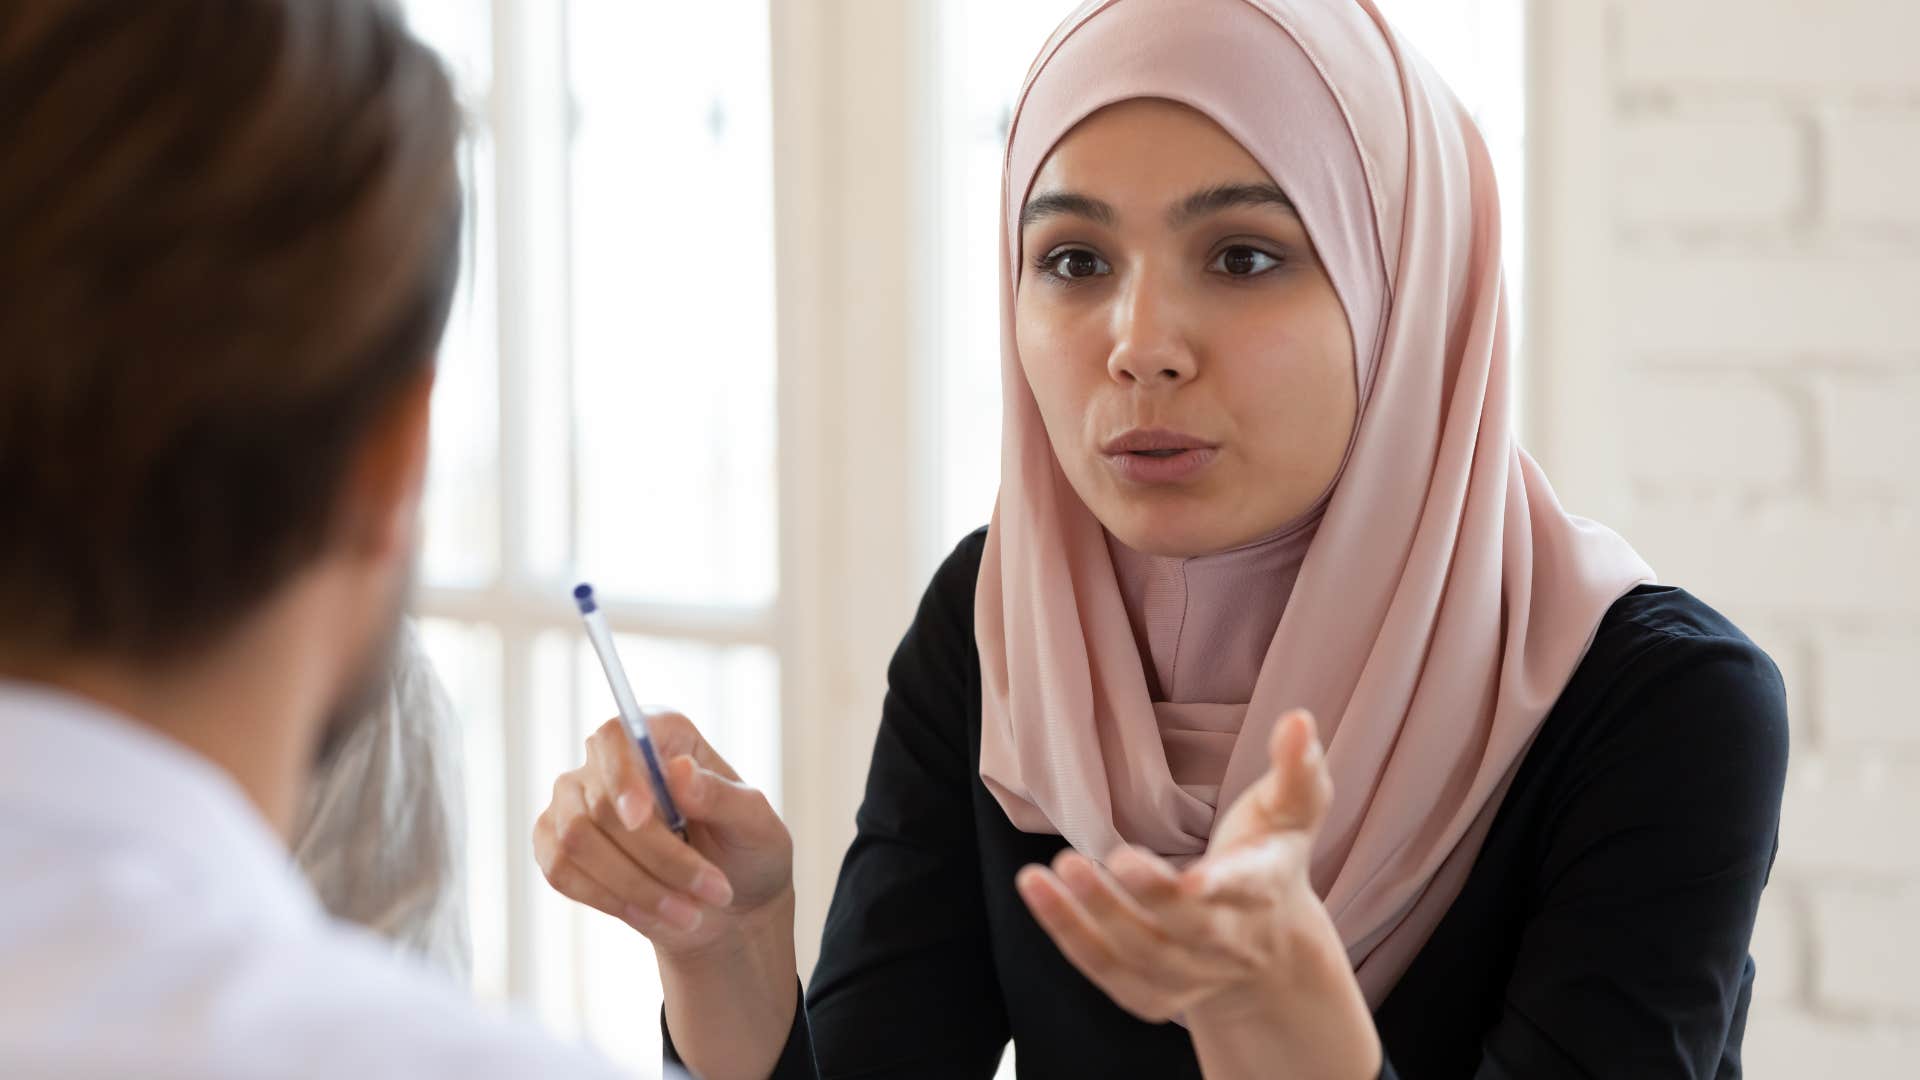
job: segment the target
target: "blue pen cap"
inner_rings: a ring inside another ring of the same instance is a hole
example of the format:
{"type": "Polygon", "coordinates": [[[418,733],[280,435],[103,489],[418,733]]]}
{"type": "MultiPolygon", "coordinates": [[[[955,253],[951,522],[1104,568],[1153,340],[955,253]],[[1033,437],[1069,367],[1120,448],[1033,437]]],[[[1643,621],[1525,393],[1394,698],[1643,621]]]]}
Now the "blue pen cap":
{"type": "Polygon", "coordinates": [[[590,584],[582,582],[573,589],[573,595],[579,610],[582,615],[592,614],[598,607],[590,584]]]}

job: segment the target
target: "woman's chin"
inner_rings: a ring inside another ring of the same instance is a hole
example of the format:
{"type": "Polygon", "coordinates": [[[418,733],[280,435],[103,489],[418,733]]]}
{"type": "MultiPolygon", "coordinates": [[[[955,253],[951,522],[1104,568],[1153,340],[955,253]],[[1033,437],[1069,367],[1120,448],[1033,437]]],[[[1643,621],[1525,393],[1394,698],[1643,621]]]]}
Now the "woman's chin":
{"type": "Polygon", "coordinates": [[[1143,554],[1165,557],[1180,558],[1207,554],[1234,546],[1229,538],[1217,534],[1223,531],[1209,517],[1204,506],[1188,502],[1184,505],[1171,505],[1172,500],[1130,499],[1110,515],[1098,515],[1109,532],[1126,547],[1143,554]]]}

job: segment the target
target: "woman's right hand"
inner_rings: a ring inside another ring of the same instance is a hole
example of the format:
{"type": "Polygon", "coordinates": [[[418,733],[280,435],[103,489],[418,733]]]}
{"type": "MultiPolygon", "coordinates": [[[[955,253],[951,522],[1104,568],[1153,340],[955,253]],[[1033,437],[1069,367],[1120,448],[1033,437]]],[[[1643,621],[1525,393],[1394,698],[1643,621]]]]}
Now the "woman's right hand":
{"type": "Polygon", "coordinates": [[[550,804],[536,821],[533,836],[536,858],[550,884],[563,895],[619,918],[650,939],[663,960],[695,955],[728,941],[744,925],[763,915],[790,917],[792,889],[792,843],[788,831],[762,792],[745,785],[685,716],[670,712],[649,715],[650,732],[670,793],[687,824],[688,840],[683,842],[667,827],[656,807],[643,758],[618,719],[607,721],[587,739],[585,764],[557,778],[550,804]]]}

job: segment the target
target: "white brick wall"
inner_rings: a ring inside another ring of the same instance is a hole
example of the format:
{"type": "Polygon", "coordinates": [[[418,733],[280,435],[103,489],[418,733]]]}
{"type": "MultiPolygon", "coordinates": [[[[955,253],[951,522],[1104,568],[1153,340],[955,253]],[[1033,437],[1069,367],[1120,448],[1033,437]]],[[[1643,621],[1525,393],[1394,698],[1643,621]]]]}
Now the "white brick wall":
{"type": "Polygon", "coordinates": [[[1779,251],[1770,240],[1727,237],[1677,251],[1647,238],[1625,251],[1618,280],[1621,308],[1633,315],[1621,328],[1630,347],[1649,355],[1740,353],[1880,357],[1920,350],[1920,245],[1905,254],[1841,254],[1813,245],[1809,252],[1779,251]]]}
{"type": "MultiPolygon", "coordinates": [[[[1826,457],[1830,481],[1836,491],[1873,493],[1894,497],[1909,505],[1920,504],[1920,375],[1846,374],[1833,375],[1827,386],[1828,415],[1823,418],[1828,436],[1826,457]]],[[[1920,294],[1910,301],[1920,306],[1920,294]]]]}
{"type": "Polygon", "coordinates": [[[1622,127],[1618,170],[1620,220],[1630,224],[1729,225],[1765,225],[1781,220],[1802,206],[1808,187],[1804,146],[1809,128],[1791,115],[1738,110],[1682,116],[1657,116],[1638,119],[1622,127]]]}
{"type": "MultiPolygon", "coordinates": [[[[1599,283],[1536,308],[1544,340],[1582,366],[1570,374],[1563,356],[1534,357],[1539,378],[1587,385],[1592,365],[1609,367],[1619,439],[1559,447],[1554,466],[1579,479],[1566,501],[1609,508],[1664,579],[1687,587],[1730,615],[1773,653],[1788,680],[1795,738],[1780,856],[1752,946],[1760,974],[1746,1040],[1747,1075],[1761,1079],[1920,1076],[1920,678],[1920,64],[1920,0],[1534,0],[1539,91],[1530,124],[1546,154],[1539,193],[1540,278],[1599,283]]],[[[1584,396],[1547,389],[1531,430],[1573,427],[1584,396]]]]}
{"type": "MultiPolygon", "coordinates": [[[[1888,693],[1887,688],[1904,685],[1912,680],[1920,657],[1920,634],[1880,636],[1852,634],[1832,638],[1823,645],[1817,685],[1817,712],[1829,721],[1822,731],[1828,746],[1872,753],[1876,751],[1920,752],[1920,696],[1888,693]]],[[[1920,846],[1920,837],[1913,837],[1914,843],[1920,846]]]]}
{"type": "Polygon", "coordinates": [[[1905,0],[1619,0],[1614,6],[1614,72],[1621,85],[1698,88],[1713,92],[1735,89],[1766,93],[1803,89],[1912,92],[1915,82],[1914,42],[1920,41],[1920,6],[1905,0]]]}
{"type": "Polygon", "coordinates": [[[1920,226],[1920,118],[1909,111],[1874,111],[1839,109],[1824,126],[1824,187],[1835,222],[1848,224],[1920,226]]]}
{"type": "Polygon", "coordinates": [[[1895,1021],[1920,1021],[1920,1002],[1912,992],[1914,972],[1920,969],[1920,925],[1912,916],[1920,907],[1920,889],[1894,887],[1875,890],[1833,888],[1822,890],[1815,899],[1812,910],[1814,934],[1821,944],[1815,967],[1813,991],[1815,1003],[1835,1013],[1863,1017],[1882,1016],[1895,1021]]]}
{"type": "Polygon", "coordinates": [[[1629,465],[1637,484],[1656,491],[1688,491],[1702,496],[1735,489],[1753,492],[1784,490],[1800,484],[1807,470],[1810,409],[1800,389],[1779,379],[1728,374],[1677,376],[1654,373],[1642,377],[1644,389],[1627,417],[1629,465]],[[1713,424],[1699,424],[1700,417],[1713,418],[1713,424]]]}
{"type": "Polygon", "coordinates": [[[1920,762],[1883,753],[1827,748],[1824,728],[1816,728],[1814,737],[1797,745],[1785,796],[1777,874],[1815,891],[1852,884],[1920,883],[1920,762]]]}

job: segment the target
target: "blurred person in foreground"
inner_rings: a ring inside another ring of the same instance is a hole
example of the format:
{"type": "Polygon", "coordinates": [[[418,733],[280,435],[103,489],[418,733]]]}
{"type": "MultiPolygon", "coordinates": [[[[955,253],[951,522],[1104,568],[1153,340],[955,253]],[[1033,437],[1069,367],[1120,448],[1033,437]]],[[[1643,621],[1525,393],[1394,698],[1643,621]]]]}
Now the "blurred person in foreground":
{"type": "Polygon", "coordinates": [[[517,1021],[488,1016],[453,988],[354,927],[329,921],[287,850],[315,766],[350,744],[388,665],[413,562],[435,354],[457,273],[460,198],[454,156],[459,122],[444,71],[387,7],[365,0],[29,0],[0,7],[0,347],[0,846],[0,1076],[609,1076],[613,1070],[517,1021]]]}

